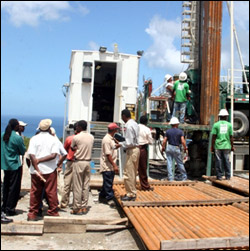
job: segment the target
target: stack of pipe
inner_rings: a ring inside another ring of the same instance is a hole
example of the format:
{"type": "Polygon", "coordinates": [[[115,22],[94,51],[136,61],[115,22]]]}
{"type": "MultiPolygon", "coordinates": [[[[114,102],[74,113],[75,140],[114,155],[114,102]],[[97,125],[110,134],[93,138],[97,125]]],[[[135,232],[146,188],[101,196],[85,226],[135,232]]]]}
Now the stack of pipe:
{"type": "Polygon", "coordinates": [[[204,32],[203,39],[202,60],[201,83],[201,93],[200,112],[200,116],[201,124],[206,125],[210,125],[210,118],[212,115],[217,119],[219,108],[219,87],[220,75],[221,41],[222,17],[222,1],[204,1],[204,24],[203,28],[204,32]]]}

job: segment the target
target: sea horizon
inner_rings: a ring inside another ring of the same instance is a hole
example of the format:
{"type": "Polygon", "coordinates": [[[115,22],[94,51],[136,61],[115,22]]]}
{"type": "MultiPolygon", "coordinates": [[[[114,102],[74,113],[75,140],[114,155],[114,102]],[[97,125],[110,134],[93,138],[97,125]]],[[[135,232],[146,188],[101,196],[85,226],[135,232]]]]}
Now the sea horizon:
{"type": "Polygon", "coordinates": [[[28,124],[25,128],[25,130],[23,134],[24,136],[30,138],[35,135],[36,132],[39,124],[42,119],[44,119],[48,118],[52,120],[52,127],[56,130],[56,134],[58,138],[62,138],[63,136],[63,127],[64,117],[58,116],[53,116],[33,115],[18,115],[12,114],[8,115],[4,114],[1,114],[1,132],[4,132],[9,120],[13,118],[14,118],[28,124]]]}

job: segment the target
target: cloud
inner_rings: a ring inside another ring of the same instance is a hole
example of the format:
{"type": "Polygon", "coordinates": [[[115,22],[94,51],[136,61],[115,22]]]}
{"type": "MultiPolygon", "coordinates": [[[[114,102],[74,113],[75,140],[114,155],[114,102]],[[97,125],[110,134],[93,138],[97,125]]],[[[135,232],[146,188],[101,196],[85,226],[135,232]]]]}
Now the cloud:
{"type": "Polygon", "coordinates": [[[249,30],[249,1],[234,1],[234,14],[235,24],[241,29],[245,30],[249,30]]]}
{"type": "MultiPolygon", "coordinates": [[[[247,1],[234,1],[234,22],[236,30],[243,62],[245,65],[249,65],[249,2],[247,1]]],[[[230,33],[223,37],[222,43],[221,62],[221,69],[225,74],[227,71],[227,69],[231,68],[231,54],[230,33]]],[[[242,69],[239,54],[236,43],[234,38],[234,68],[237,69],[242,69]]],[[[227,13],[225,13],[224,18],[228,20],[227,24],[230,28],[230,18],[228,13],[228,9],[226,9],[227,13]]]]}
{"type": "Polygon", "coordinates": [[[100,47],[96,42],[92,41],[90,41],[88,45],[89,45],[90,50],[96,51],[99,50],[99,46],[100,47]]]}
{"type": "Polygon", "coordinates": [[[179,72],[183,66],[180,62],[180,50],[177,48],[180,48],[180,41],[177,47],[174,43],[180,40],[181,30],[181,22],[179,18],[175,20],[167,20],[158,16],[154,16],[151,20],[148,28],[145,30],[152,39],[153,43],[146,51],[144,57],[150,67],[157,67],[166,69],[169,72],[179,72]]]}
{"type": "Polygon", "coordinates": [[[23,25],[36,26],[43,20],[49,21],[54,20],[59,20],[64,21],[69,18],[62,14],[63,11],[67,11],[71,9],[71,7],[67,1],[1,1],[1,8],[7,12],[10,18],[11,23],[15,26],[19,27],[23,25]]]}

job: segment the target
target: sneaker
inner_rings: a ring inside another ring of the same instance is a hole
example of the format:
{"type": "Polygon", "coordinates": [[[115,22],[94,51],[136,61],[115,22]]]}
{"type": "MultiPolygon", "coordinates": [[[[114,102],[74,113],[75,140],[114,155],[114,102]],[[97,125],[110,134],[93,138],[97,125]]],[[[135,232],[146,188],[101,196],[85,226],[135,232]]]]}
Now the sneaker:
{"type": "Polygon", "coordinates": [[[122,197],[121,200],[124,201],[135,201],[136,200],[136,196],[134,197],[130,197],[126,195],[122,197]]]}
{"type": "Polygon", "coordinates": [[[35,221],[42,220],[42,217],[37,216],[35,217],[27,217],[27,221],[35,221]]]}
{"type": "Polygon", "coordinates": [[[85,207],[81,209],[81,211],[83,215],[88,213],[89,209],[86,207],[85,207]]]}
{"type": "Polygon", "coordinates": [[[7,224],[13,222],[13,219],[11,219],[7,218],[3,213],[1,216],[1,224],[7,224]]]}
{"type": "Polygon", "coordinates": [[[116,205],[115,201],[111,199],[112,200],[107,201],[107,204],[112,208],[114,208],[116,205]]]}
{"type": "Polygon", "coordinates": [[[82,209],[74,210],[74,209],[70,211],[70,214],[78,215],[82,215],[83,213],[82,214],[82,209]]]}
{"type": "Polygon", "coordinates": [[[216,177],[218,178],[216,179],[221,181],[222,179],[222,177],[216,177]]]}

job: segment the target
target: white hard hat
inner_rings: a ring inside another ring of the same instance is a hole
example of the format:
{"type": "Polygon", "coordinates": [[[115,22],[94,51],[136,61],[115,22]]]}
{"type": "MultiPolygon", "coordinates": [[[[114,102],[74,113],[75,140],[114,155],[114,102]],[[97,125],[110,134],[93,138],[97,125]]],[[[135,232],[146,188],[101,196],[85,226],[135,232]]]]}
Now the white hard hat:
{"type": "Polygon", "coordinates": [[[187,78],[187,74],[185,72],[181,72],[179,76],[179,80],[181,81],[185,81],[187,78]]]}
{"type": "Polygon", "coordinates": [[[178,124],[180,123],[178,119],[179,118],[173,117],[172,117],[170,121],[170,123],[171,125],[178,124]]]}
{"type": "Polygon", "coordinates": [[[225,109],[221,109],[218,115],[219,116],[229,116],[229,114],[227,110],[225,109]]]}
{"type": "Polygon", "coordinates": [[[166,82],[171,78],[173,77],[169,74],[166,74],[164,80],[166,82]]]}

